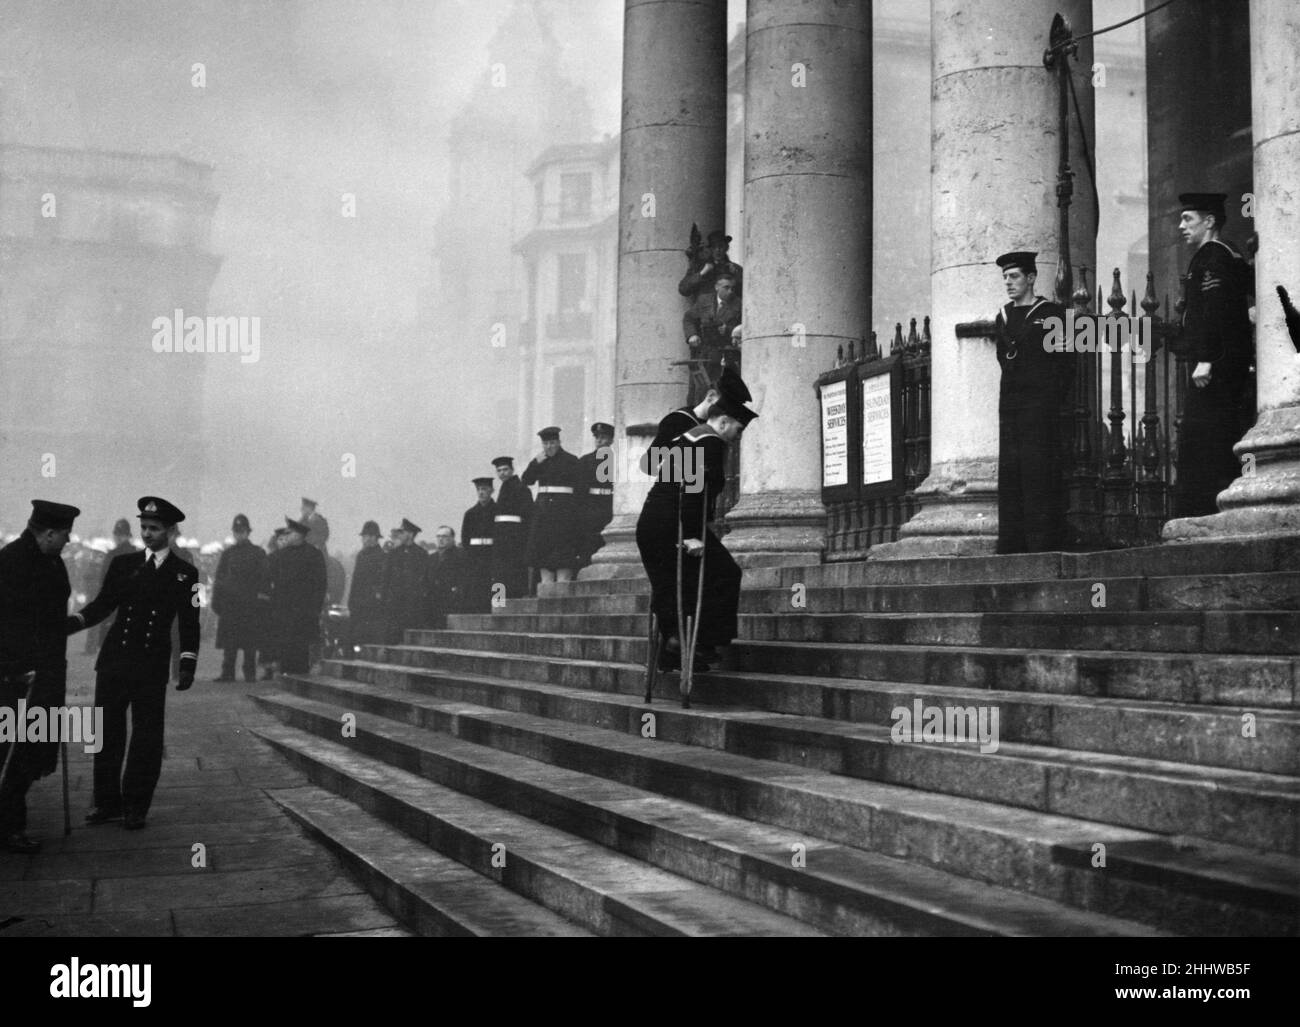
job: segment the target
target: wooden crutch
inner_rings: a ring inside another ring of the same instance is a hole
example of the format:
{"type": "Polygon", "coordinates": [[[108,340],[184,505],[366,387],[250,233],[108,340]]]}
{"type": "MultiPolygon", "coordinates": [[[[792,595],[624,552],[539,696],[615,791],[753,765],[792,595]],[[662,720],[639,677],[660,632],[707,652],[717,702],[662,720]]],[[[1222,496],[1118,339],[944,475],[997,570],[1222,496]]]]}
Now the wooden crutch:
{"type": "MultiPolygon", "coordinates": [[[[691,708],[690,696],[693,685],[694,660],[701,617],[705,575],[705,563],[708,509],[706,481],[703,490],[703,500],[701,530],[701,539],[703,546],[699,558],[700,564],[698,569],[696,605],[694,617],[686,619],[686,633],[682,638],[682,668],[680,680],[680,689],[683,708],[691,708]]],[[[681,552],[679,548],[679,575],[678,590],[679,612],[681,597],[680,573],[681,567],[681,552]]],[[[679,519],[679,536],[681,531],[679,519]]]]}

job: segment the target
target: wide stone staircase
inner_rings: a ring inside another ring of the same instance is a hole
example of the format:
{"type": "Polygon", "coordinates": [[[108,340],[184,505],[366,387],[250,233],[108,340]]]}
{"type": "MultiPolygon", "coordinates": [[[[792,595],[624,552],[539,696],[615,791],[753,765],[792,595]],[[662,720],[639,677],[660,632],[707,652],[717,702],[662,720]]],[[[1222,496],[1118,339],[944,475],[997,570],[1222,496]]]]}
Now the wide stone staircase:
{"type": "Polygon", "coordinates": [[[648,594],[640,576],[551,585],[488,616],[454,616],[447,630],[409,632],[404,645],[367,648],[357,660],[328,660],[316,676],[286,676],[279,691],[257,697],[283,724],[262,737],[307,774],[313,786],[271,794],[309,830],[326,840],[396,914],[421,933],[480,935],[1298,935],[1300,918],[1300,539],[1159,546],[1125,551],[752,568],[746,572],[740,635],[721,670],[697,677],[690,710],[677,703],[677,675],[661,675],[653,705],[643,703],[648,594]],[[997,717],[996,746],[924,733],[924,717],[950,709],[997,717]],[[903,710],[924,715],[913,736],[894,729],[903,710]]]}

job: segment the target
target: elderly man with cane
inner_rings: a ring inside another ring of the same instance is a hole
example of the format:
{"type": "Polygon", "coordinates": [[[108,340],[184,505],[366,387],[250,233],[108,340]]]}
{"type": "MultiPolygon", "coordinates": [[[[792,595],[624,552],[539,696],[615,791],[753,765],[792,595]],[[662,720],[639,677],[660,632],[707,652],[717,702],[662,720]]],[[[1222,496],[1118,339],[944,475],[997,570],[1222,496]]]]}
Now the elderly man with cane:
{"type": "MultiPolygon", "coordinates": [[[[66,616],[71,587],[60,553],[68,541],[73,522],[80,512],[76,507],[34,499],[29,523],[19,538],[0,550],[0,705],[17,711],[18,704],[49,709],[64,706],[66,685],[66,616]]],[[[26,794],[32,782],[55,771],[59,756],[58,742],[0,742],[0,847],[12,853],[29,854],[38,851],[41,844],[26,835],[26,794]]]]}

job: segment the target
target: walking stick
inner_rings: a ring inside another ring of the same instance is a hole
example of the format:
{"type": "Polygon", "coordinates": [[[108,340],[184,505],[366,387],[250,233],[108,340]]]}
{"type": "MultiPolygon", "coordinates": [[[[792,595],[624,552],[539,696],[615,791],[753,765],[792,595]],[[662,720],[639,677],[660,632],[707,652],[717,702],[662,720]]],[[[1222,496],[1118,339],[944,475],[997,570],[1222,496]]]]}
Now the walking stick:
{"type": "Polygon", "coordinates": [[[679,690],[685,686],[688,665],[680,659],[685,656],[685,643],[686,635],[683,620],[683,586],[682,581],[684,544],[682,518],[682,486],[678,487],[678,501],[676,563],[676,610],[679,646],[679,690]]]}
{"type": "Polygon", "coordinates": [[[690,641],[683,639],[683,668],[680,680],[680,688],[683,708],[691,708],[690,696],[693,685],[694,660],[701,617],[705,575],[705,563],[708,508],[707,507],[707,482],[704,486],[701,531],[701,540],[704,545],[700,553],[700,564],[698,569],[696,605],[694,618],[687,618],[686,630],[690,641]]]}
{"type": "Polygon", "coordinates": [[[648,632],[649,654],[646,671],[645,704],[651,704],[653,691],[657,676],[658,650],[658,626],[652,604],[648,616],[648,632]]]}
{"type": "Polygon", "coordinates": [[[61,739],[60,747],[62,770],[62,791],[64,822],[64,837],[70,836],[72,832],[69,795],[69,773],[67,761],[68,749],[66,739],[61,739]]]}

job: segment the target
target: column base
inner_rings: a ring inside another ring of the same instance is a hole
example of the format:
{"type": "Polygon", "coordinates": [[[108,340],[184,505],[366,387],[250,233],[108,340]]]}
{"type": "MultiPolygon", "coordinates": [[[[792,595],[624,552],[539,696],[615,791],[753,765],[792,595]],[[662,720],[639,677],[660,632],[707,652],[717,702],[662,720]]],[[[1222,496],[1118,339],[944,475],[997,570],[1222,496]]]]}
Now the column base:
{"type": "Polygon", "coordinates": [[[581,580],[604,580],[645,575],[635,537],[636,526],[639,514],[617,514],[603,532],[604,546],[593,555],[591,564],[579,571],[577,577],[581,580]]]}
{"type": "Polygon", "coordinates": [[[901,528],[899,541],[873,546],[867,556],[868,561],[983,556],[995,553],[997,546],[997,460],[975,460],[937,465],[915,493],[922,506],[920,512],[901,528]]]}
{"type": "Polygon", "coordinates": [[[1219,496],[1220,513],[1199,517],[1173,519],[1163,526],[1162,539],[1168,542],[1230,537],[1300,535],[1300,405],[1264,411],[1259,416],[1257,423],[1233,449],[1239,457],[1254,455],[1254,473],[1244,474],[1219,496]]]}
{"type": "Polygon", "coordinates": [[[825,545],[826,511],[818,491],[781,491],[742,495],[738,503],[726,516],[726,524],[732,529],[723,542],[741,567],[788,563],[793,564],[821,563],[825,545]]]}

